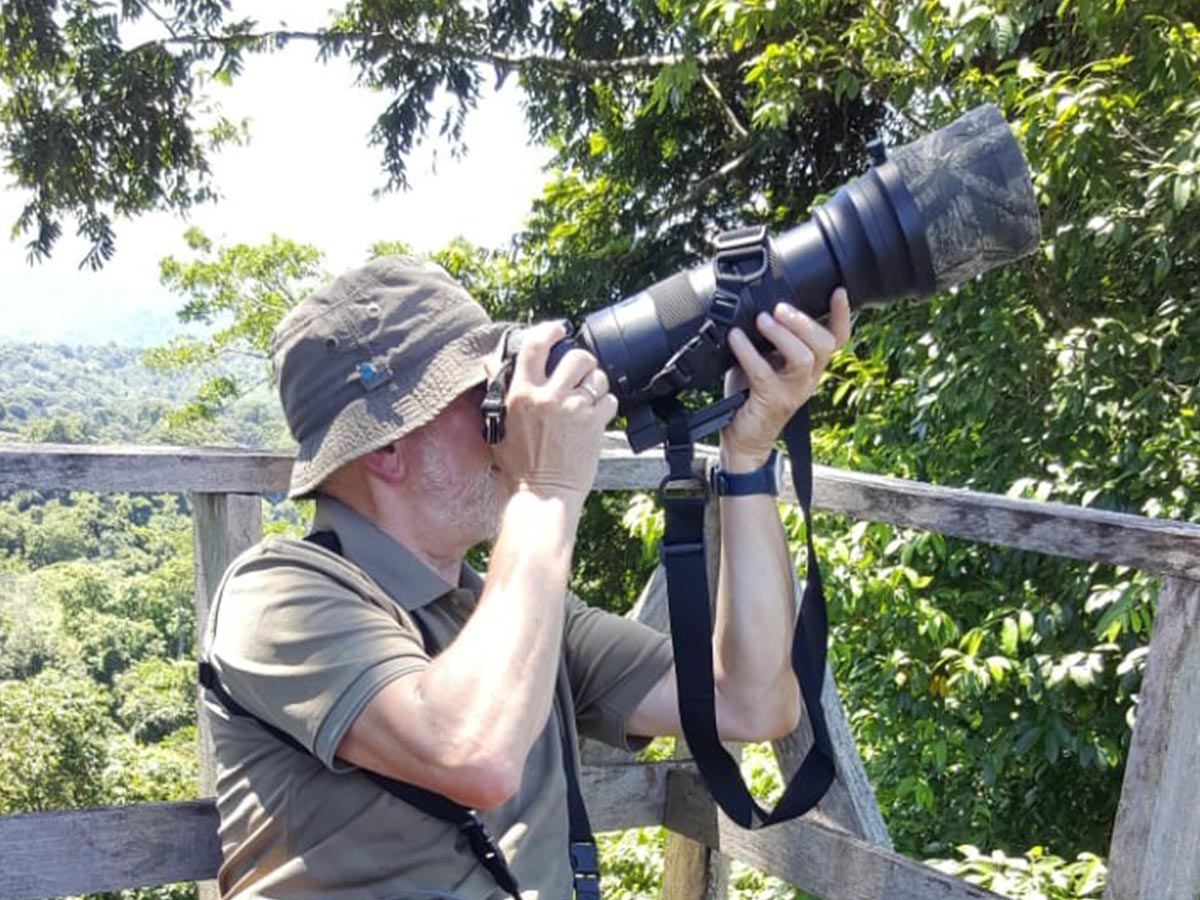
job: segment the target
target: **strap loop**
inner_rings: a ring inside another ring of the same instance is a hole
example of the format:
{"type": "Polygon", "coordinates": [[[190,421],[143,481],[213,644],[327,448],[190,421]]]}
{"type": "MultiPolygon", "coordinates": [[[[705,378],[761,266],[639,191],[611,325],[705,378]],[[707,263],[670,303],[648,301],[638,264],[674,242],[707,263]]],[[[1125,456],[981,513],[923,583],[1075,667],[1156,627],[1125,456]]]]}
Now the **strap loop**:
{"type": "MultiPolygon", "coordinates": [[[[704,501],[659,489],[665,515],[665,528],[659,551],[667,576],[669,614],[682,728],[693,757],[714,800],[734,822],[746,828],[759,828],[798,817],[817,804],[835,777],[833,749],[821,701],[827,652],[827,614],[820,571],[812,536],[811,511],[812,482],[811,427],[807,405],[798,411],[782,432],[789,453],[793,482],[804,516],[807,547],[807,576],[790,655],[814,738],[814,744],[772,811],[762,810],[748,791],[736,760],[722,747],[716,722],[712,626],[704,542],[704,501]]],[[[655,405],[655,411],[665,418],[668,435],[667,457],[670,473],[666,480],[691,478],[692,447],[687,437],[687,412],[676,398],[655,405]]]]}

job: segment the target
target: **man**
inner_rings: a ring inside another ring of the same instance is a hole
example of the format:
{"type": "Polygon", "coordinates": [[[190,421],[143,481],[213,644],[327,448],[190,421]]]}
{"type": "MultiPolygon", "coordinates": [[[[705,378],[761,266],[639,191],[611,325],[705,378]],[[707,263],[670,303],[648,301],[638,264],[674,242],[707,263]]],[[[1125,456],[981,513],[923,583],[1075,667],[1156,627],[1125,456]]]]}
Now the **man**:
{"type": "MultiPolygon", "coordinates": [[[[242,898],[503,898],[505,893],[465,847],[454,827],[398,799],[363,775],[362,769],[425,788],[481,813],[529,900],[566,900],[571,893],[563,748],[574,755],[576,731],[622,746],[680,731],[669,642],[649,629],[585,606],[566,591],[578,518],[596,472],[603,432],[618,406],[594,357],[572,349],[548,376],[545,363],[563,328],[550,322],[532,328],[518,355],[507,398],[506,436],[494,447],[482,441],[480,404],[501,329],[442,269],[411,258],[389,258],[344,275],[301,303],[280,323],[272,345],[284,413],[299,447],[290,493],[316,497],[315,529],[325,546],[271,537],[233,563],[210,613],[205,649],[216,678],[244,715],[209,697],[218,768],[217,786],[224,860],[220,880],[223,896],[242,898]],[[469,547],[493,539],[488,570],[482,578],[462,562],[469,547]]],[[[722,497],[722,560],[714,639],[718,725],[724,738],[757,741],[789,733],[799,720],[799,691],[788,658],[794,616],[790,564],[773,496],[722,497]]],[[[737,330],[728,338],[751,396],[722,434],[721,465],[734,476],[763,467],[781,427],[812,392],[831,354],[848,339],[849,307],[841,290],[834,296],[831,332],[784,304],[755,324],[779,355],[774,366],[737,330]]]]}

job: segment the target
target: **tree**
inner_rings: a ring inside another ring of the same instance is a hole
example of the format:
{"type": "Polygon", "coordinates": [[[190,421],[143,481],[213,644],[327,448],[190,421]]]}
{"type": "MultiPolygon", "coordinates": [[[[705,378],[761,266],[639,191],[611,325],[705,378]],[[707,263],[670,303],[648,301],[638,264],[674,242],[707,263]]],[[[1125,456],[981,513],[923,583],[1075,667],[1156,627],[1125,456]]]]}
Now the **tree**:
{"type": "Polygon", "coordinates": [[[191,228],[185,236],[189,247],[199,258],[187,263],[168,256],[160,262],[161,283],[187,299],[178,314],[181,322],[218,326],[211,338],[177,339],[167,346],[147,353],[144,360],[153,371],[199,370],[207,375],[189,403],[171,417],[177,425],[193,420],[213,421],[218,411],[270,378],[265,363],[271,332],[285,313],[317,285],[324,274],[319,267],[323,255],[317,248],[272,236],[264,246],[241,244],[219,249],[199,229],[191,228]],[[251,360],[250,383],[246,384],[247,367],[230,365],[238,359],[251,360]]]}
{"type": "Polygon", "coordinates": [[[86,679],[49,670],[28,680],[0,682],[0,813],[7,814],[94,805],[102,798],[102,773],[107,762],[106,739],[110,727],[104,694],[86,679]]]}
{"type": "Polygon", "coordinates": [[[149,658],[137,663],[116,678],[114,687],[117,703],[117,719],[134,739],[143,743],[155,743],[185,725],[196,725],[196,665],[190,661],[169,661],[158,658],[149,658]]]}

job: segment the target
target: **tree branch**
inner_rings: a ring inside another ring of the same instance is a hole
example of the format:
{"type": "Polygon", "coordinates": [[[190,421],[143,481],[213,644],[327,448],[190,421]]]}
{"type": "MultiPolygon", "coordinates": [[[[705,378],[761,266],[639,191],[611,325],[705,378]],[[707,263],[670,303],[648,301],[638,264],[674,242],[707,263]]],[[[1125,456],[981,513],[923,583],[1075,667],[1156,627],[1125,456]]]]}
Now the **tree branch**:
{"type": "Polygon", "coordinates": [[[750,155],[749,151],[745,151],[693,184],[684,194],[659,213],[650,224],[649,232],[656,232],[676,213],[685,208],[712,186],[722,181],[739,168],[748,160],[750,155]]]}
{"type": "Polygon", "coordinates": [[[738,135],[743,138],[748,137],[748,132],[732,109],[725,100],[716,85],[706,73],[701,72],[700,79],[705,86],[715,98],[727,120],[738,135]]]}
{"type": "Polygon", "coordinates": [[[154,8],[153,5],[143,0],[137,0],[138,6],[155,19],[166,29],[173,39],[179,39],[180,37],[173,24],[154,8]]]}
{"type": "Polygon", "coordinates": [[[912,55],[926,70],[930,76],[940,81],[941,76],[918,48],[912,42],[906,34],[901,30],[870,1],[864,5],[869,12],[875,15],[893,37],[897,38],[912,55]]]}
{"type": "Polygon", "coordinates": [[[452,58],[462,61],[508,68],[540,68],[563,74],[581,76],[650,73],[688,59],[694,60],[702,66],[728,61],[729,57],[720,53],[678,54],[659,54],[601,59],[570,59],[552,56],[511,54],[471,48],[447,42],[418,41],[398,37],[387,31],[351,32],[273,30],[254,33],[223,35],[185,35],[148,43],[224,48],[260,44],[264,45],[294,40],[310,41],[325,45],[341,42],[384,40],[400,51],[423,59],[452,58]]]}

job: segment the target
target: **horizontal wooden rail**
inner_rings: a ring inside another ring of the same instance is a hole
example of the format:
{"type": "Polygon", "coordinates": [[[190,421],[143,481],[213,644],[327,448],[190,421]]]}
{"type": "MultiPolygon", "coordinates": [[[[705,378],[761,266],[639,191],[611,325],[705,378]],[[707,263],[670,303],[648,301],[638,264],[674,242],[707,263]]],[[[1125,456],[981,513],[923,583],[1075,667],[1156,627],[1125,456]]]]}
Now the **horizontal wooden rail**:
{"type": "MultiPolygon", "coordinates": [[[[1030,501],[816,466],[814,473],[814,504],[819,510],[982,542],[1087,561],[1128,566],[1151,572],[1200,579],[1200,525],[1051,503],[1030,501]]],[[[0,490],[53,489],[100,491],[252,493],[285,493],[292,459],[286,454],[231,449],[8,444],[0,446],[0,490]]],[[[656,488],[667,471],[657,451],[634,455],[620,434],[612,433],[603,456],[596,483],[597,490],[644,490],[656,488]]],[[[785,499],[795,501],[790,486],[784,491],[785,499]]]]}
{"type": "Polygon", "coordinates": [[[53,489],[78,491],[239,493],[256,494],[286,491],[293,460],[292,455],[230,448],[106,445],[4,444],[0,448],[0,490],[53,489]]]}
{"type": "MultiPolygon", "coordinates": [[[[212,800],[177,803],[161,803],[39,813],[0,817],[0,899],[27,900],[211,879],[215,878],[220,862],[216,809],[212,800]]],[[[584,766],[581,779],[591,821],[596,831],[609,831],[663,824],[667,775],[677,764],[584,766]]]]}
{"type": "Polygon", "coordinates": [[[669,773],[667,790],[666,827],[821,898],[849,900],[1005,900],[1001,896],[988,891],[807,817],[793,820],[756,831],[743,830],[718,811],[698,775],[685,770],[669,773]]]}

